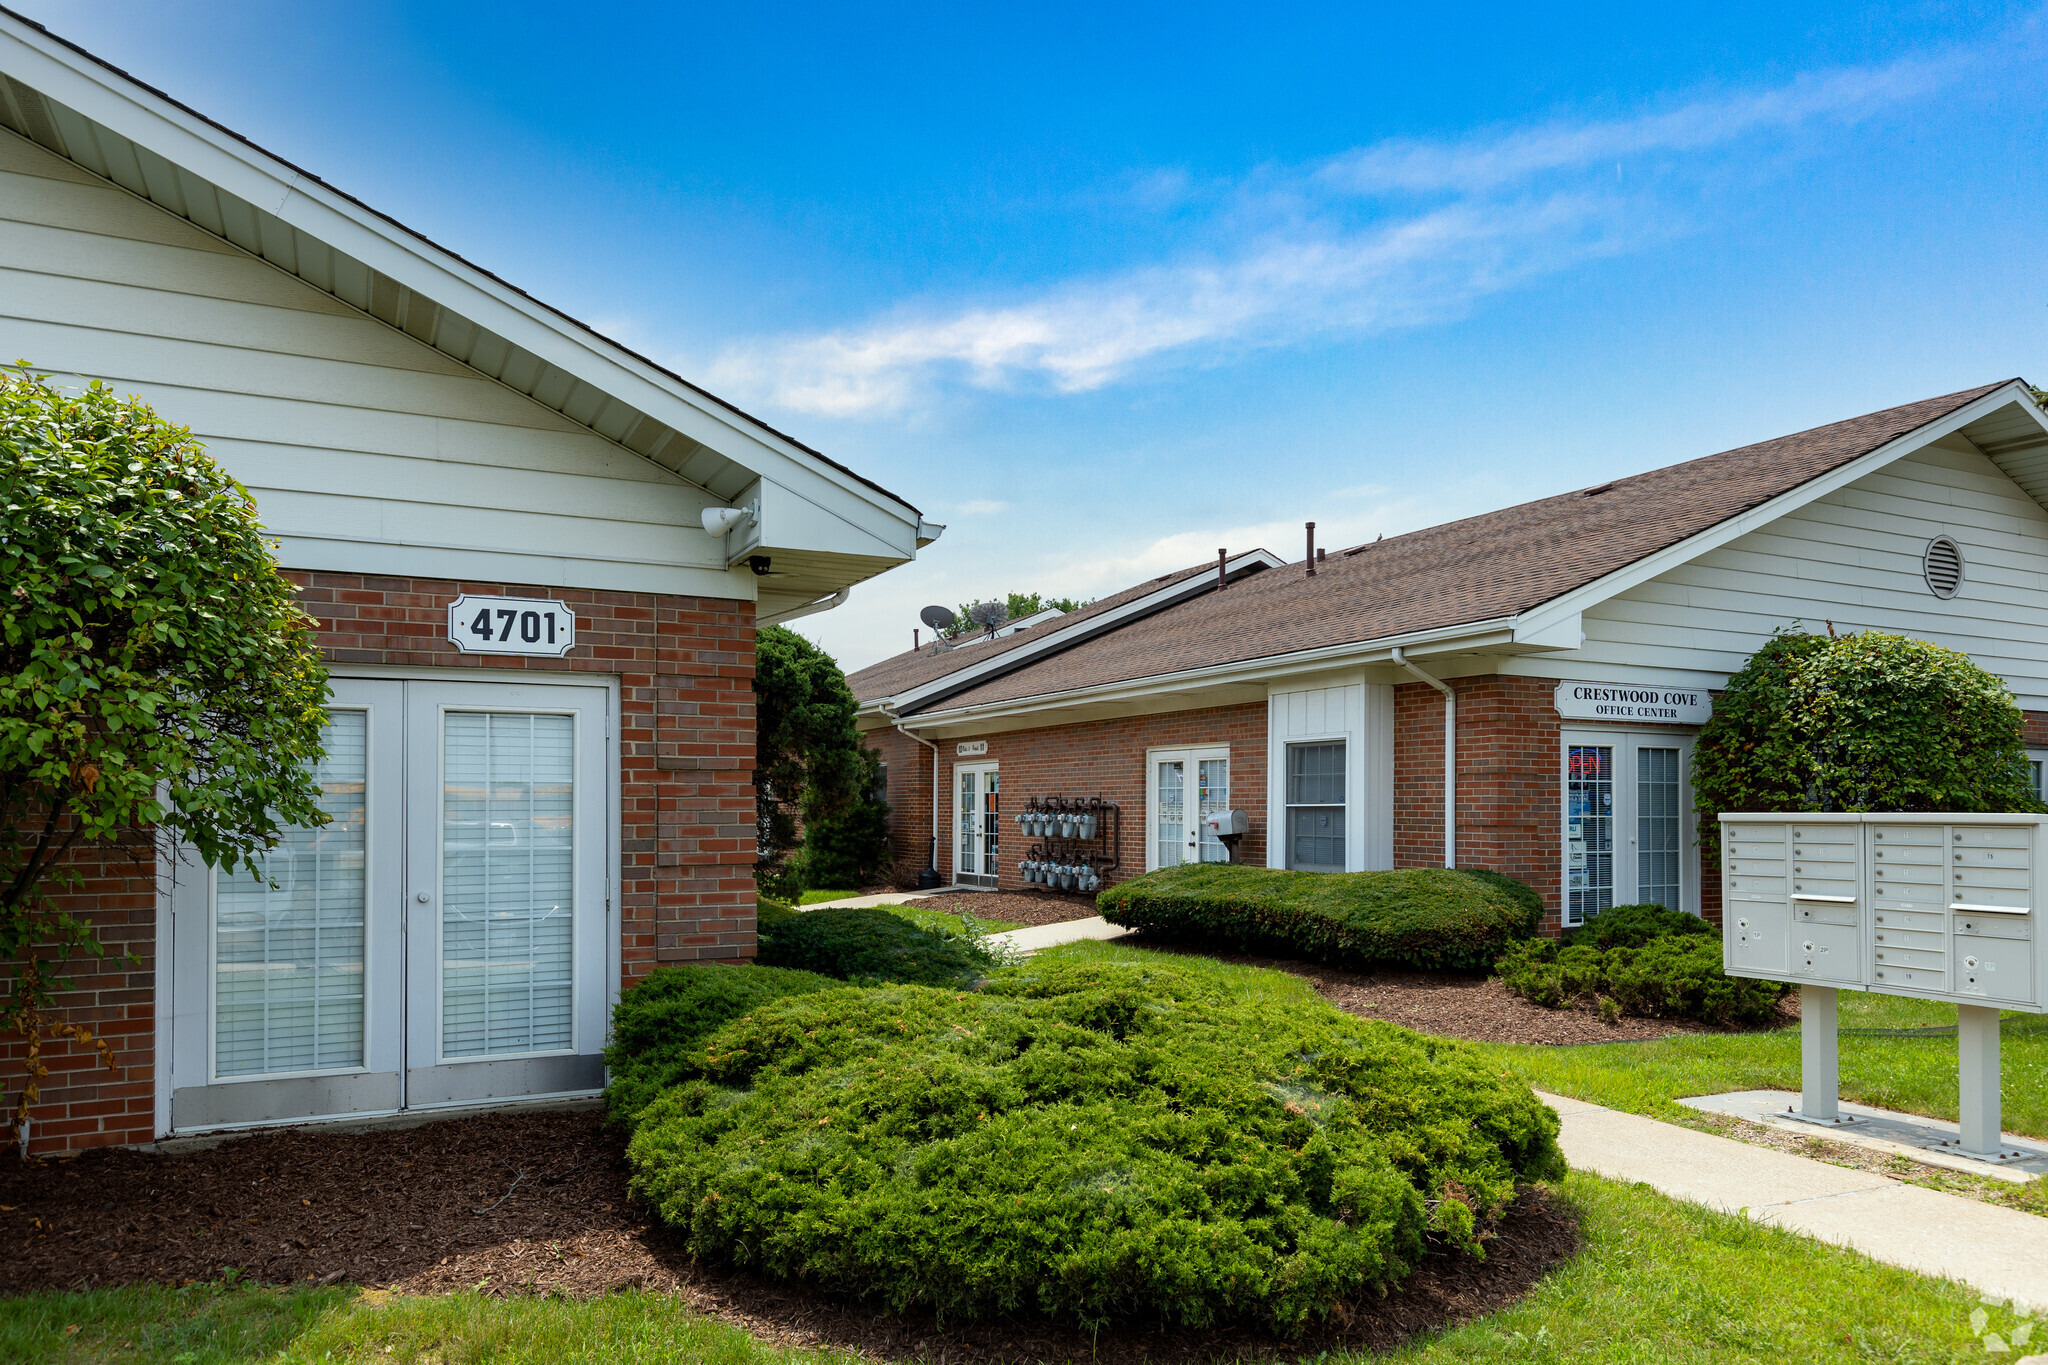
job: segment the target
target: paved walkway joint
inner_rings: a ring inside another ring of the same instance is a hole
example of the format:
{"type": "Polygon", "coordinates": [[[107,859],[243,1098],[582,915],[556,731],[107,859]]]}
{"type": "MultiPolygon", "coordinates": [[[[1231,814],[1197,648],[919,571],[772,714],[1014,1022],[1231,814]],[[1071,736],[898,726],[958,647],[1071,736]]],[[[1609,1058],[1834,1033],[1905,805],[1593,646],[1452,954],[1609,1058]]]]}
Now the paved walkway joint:
{"type": "Polygon", "coordinates": [[[1561,1118],[1561,1146],[1571,1166],[1615,1179],[1646,1184],[1664,1194],[1848,1247],[1887,1264],[1963,1282],[1978,1292],[2038,1311],[2048,1310],[2048,1219],[1809,1159],[1538,1091],[1561,1118]]]}

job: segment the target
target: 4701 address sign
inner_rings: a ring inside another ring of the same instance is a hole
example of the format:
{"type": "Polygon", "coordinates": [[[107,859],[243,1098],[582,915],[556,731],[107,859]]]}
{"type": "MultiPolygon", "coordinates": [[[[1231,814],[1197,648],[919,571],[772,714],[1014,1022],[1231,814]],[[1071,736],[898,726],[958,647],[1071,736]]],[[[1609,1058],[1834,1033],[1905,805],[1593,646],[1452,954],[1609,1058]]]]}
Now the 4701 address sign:
{"type": "Polygon", "coordinates": [[[575,614],[567,605],[553,600],[464,595],[459,596],[449,605],[448,638],[465,653],[531,655],[561,657],[575,645],[575,614]]]}

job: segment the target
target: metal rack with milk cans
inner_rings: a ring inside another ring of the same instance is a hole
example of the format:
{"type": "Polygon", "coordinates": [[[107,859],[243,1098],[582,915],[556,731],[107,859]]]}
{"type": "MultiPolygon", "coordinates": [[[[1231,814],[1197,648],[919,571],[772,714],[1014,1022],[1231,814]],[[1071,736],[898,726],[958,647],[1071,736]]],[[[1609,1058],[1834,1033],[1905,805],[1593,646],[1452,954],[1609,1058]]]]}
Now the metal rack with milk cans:
{"type": "Polygon", "coordinates": [[[1100,798],[1074,798],[1049,796],[1032,798],[1014,818],[1025,837],[1034,840],[1018,867],[1026,882],[1052,890],[1093,894],[1106,886],[1121,862],[1121,811],[1118,803],[1100,798]]]}

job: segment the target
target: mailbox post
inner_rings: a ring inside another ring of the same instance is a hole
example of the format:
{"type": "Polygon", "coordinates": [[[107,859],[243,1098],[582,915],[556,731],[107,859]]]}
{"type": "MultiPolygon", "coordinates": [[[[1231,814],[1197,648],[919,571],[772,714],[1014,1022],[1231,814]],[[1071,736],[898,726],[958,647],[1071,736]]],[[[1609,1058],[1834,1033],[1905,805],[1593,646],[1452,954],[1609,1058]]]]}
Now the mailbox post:
{"type": "Polygon", "coordinates": [[[1802,1118],[1831,1126],[1852,1123],[1839,1109],[1837,992],[1841,987],[1949,1002],[1957,1005],[1962,1152],[1997,1159],[2001,1150],[1999,1014],[2002,1009],[2047,1013],[2048,944],[2039,907],[2048,903],[2048,817],[2026,814],[1723,813],[1723,966],[1729,975],[1792,982],[1800,986],[1802,1017],[1802,1118]]]}

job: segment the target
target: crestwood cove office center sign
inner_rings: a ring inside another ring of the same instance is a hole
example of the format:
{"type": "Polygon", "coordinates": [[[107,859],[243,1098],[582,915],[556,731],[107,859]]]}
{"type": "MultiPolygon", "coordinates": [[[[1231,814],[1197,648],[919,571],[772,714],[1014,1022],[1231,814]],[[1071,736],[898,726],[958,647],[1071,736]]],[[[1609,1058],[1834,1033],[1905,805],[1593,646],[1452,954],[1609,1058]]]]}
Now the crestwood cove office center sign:
{"type": "Polygon", "coordinates": [[[1678,688],[1565,680],[1557,685],[1554,704],[1559,715],[1564,719],[1697,725],[1704,724],[1712,715],[1712,700],[1706,689],[1678,688]]]}

